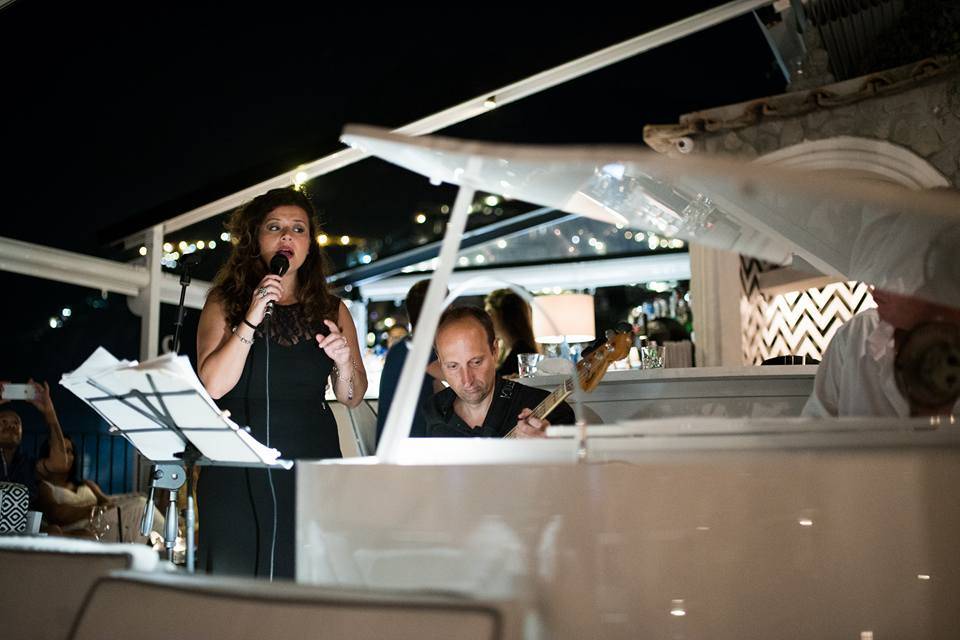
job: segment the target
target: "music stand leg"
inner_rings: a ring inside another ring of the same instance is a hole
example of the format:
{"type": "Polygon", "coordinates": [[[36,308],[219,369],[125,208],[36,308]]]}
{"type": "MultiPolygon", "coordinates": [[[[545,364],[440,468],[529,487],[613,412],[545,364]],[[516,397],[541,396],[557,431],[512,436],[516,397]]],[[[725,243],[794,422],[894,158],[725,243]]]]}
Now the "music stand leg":
{"type": "Polygon", "coordinates": [[[174,550],[177,537],[178,525],[177,492],[176,488],[169,491],[169,502],[166,513],[165,532],[165,546],[168,551],[168,558],[171,564],[175,565],[174,550]]]}
{"type": "Polygon", "coordinates": [[[190,464],[187,468],[187,485],[186,528],[185,536],[186,540],[186,568],[188,573],[194,573],[195,569],[195,521],[194,486],[193,477],[194,469],[194,465],[190,464]]]}
{"type": "Polygon", "coordinates": [[[147,500],[145,504],[140,524],[140,532],[142,536],[149,539],[149,535],[153,528],[155,501],[155,485],[152,479],[147,500]]]}

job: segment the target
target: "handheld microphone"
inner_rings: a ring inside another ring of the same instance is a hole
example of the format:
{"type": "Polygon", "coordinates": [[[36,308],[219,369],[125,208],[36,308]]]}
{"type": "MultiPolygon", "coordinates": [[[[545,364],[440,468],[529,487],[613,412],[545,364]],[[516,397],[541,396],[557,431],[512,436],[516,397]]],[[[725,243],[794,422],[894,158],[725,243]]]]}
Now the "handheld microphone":
{"type": "MultiPolygon", "coordinates": [[[[289,261],[287,257],[280,253],[276,253],[270,261],[269,268],[271,273],[282,277],[289,270],[289,261]]],[[[272,300],[266,305],[265,316],[271,316],[273,311],[274,302],[272,300]]]]}

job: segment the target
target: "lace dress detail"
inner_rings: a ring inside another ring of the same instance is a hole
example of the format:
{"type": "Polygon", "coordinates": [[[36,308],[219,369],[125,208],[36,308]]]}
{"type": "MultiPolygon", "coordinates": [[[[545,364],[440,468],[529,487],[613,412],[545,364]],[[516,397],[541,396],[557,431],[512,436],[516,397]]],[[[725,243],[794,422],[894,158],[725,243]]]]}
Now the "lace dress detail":
{"type": "MultiPolygon", "coordinates": [[[[302,341],[315,341],[315,337],[320,328],[309,325],[301,303],[296,303],[289,305],[275,305],[269,328],[271,338],[273,342],[282,346],[292,346],[298,344],[302,341]]],[[[261,334],[263,326],[261,324],[261,334]]]]}

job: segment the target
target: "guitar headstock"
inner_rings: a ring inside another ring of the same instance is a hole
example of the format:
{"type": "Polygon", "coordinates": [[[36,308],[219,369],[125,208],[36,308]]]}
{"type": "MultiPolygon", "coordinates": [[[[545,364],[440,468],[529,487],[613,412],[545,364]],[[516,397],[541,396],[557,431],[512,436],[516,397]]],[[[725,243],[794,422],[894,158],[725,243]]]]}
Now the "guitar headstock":
{"type": "Polygon", "coordinates": [[[577,371],[580,378],[582,390],[589,392],[593,390],[599,383],[610,364],[627,357],[633,342],[633,334],[628,331],[607,332],[607,340],[582,357],[577,366],[577,371]]]}

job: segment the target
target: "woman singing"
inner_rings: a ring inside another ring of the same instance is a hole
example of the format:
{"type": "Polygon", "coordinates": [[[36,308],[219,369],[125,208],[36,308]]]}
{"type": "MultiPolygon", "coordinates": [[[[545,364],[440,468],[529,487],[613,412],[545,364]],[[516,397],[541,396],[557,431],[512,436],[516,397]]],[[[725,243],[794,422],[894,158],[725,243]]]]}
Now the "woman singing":
{"type": "MultiPolygon", "coordinates": [[[[315,240],[319,227],[311,201],[299,191],[287,188],[270,190],[234,212],[227,225],[233,244],[232,254],[218,273],[200,317],[198,333],[198,371],[207,390],[240,426],[249,426],[254,437],[280,451],[286,460],[341,457],[336,420],[323,398],[328,379],[339,402],[351,407],[360,404],[367,387],[355,326],[345,305],[328,291],[322,253],[315,240]],[[280,253],[289,260],[289,269],[281,276],[270,273],[269,264],[280,253]]],[[[200,567],[216,574],[294,576],[294,471],[267,471],[206,467],[198,483],[201,520],[200,567]]]]}

